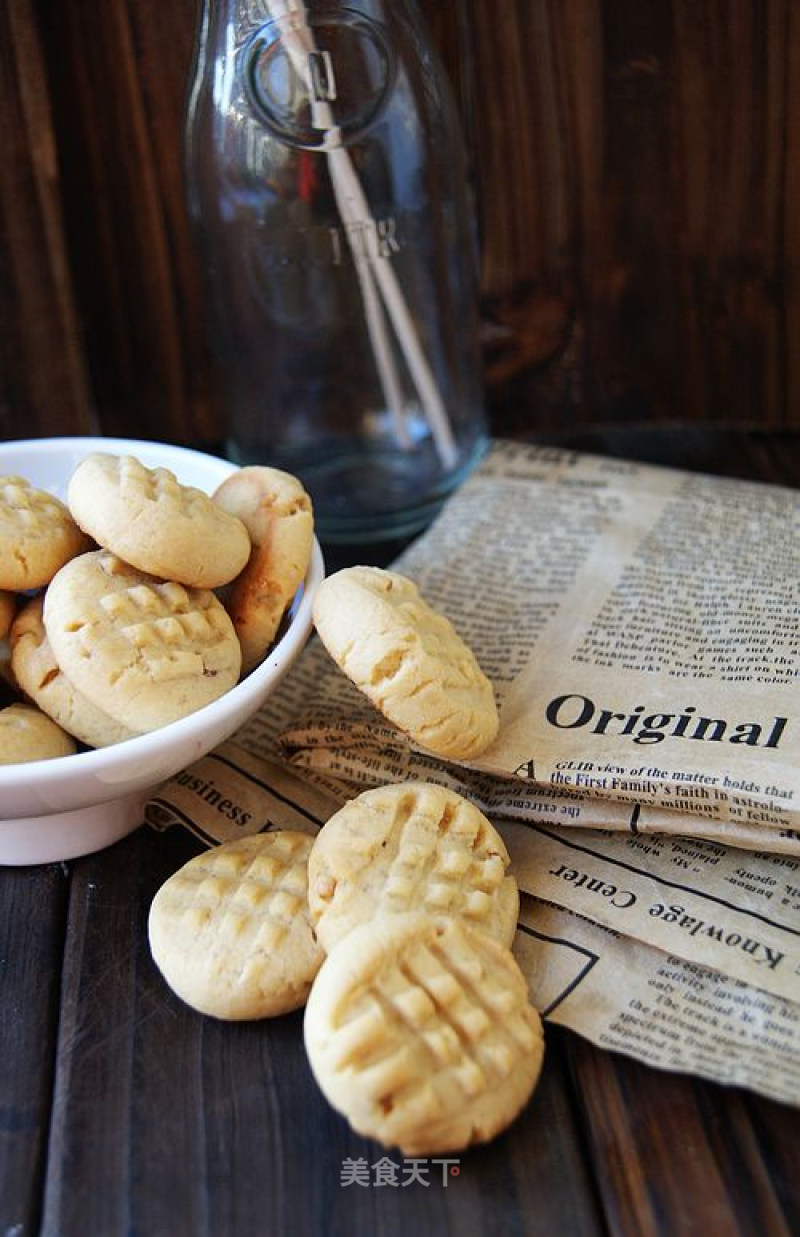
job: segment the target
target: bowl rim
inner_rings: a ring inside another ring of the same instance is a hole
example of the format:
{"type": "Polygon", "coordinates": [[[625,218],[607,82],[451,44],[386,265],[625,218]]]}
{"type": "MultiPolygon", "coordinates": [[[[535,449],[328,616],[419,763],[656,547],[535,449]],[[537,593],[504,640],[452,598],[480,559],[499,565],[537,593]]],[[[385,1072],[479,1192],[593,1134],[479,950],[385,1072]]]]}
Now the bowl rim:
{"type": "Polygon", "coordinates": [[[47,454],[70,448],[117,453],[128,451],[133,446],[139,446],[179,457],[210,461],[229,472],[235,472],[240,467],[236,463],[221,456],[192,447],[143,438],[96,435],[71,435],[65,434],[26,439],[22,438],[7,439],[0,442],[0,459],[6,452],[23,449],[34,454],[47,454]]]}
{"type": "MultiPolygon", "coordinates": [[[[196,731],[202,734],[204,721],[212,710],[217,720],[269,686],[271,681],[284,667],[289,668],[313,631],[312,608],[316,591],[325,574],[322,551],[314,535],[311,559],[306,577],[296,594],[289,611],[290,621],[286,629],[260,664],[222,696],[178,720],[110,746],[82,751],[66,756],[0,765],[0,826],[3,820],[3,791],[21,791],[34,780],[45,789],[58,785],[70,786],[84,778],[92,779],[110,768],[119,771],[119,782],[124,783],[128,766],[141,767],[141,760],[154,745],[162,741],[183,745],[189,744],[196,731]]],[[[170,457],[211,461],[220,468],[220,479],[237,471],[239,466],[231,461],[192,448],[140,439],[66,435],[47,438],[10,440],[0,443],[0,473],[4,456],[13,449],[44,455],[67,449],[105,450],[130,453],[137,444],[164,454],[166,468],[170,457]]],[[[106,782],[109,800],[120,793],[116,780],[106,782]]]]}

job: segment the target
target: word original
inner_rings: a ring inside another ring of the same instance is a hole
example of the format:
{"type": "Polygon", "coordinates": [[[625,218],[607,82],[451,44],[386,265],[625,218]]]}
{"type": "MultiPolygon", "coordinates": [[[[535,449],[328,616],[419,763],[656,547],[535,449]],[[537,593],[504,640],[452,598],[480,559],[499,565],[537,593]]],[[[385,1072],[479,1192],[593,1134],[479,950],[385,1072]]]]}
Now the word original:
{"type": "Polygon", "coordinates": [[[553,698],[546,707],[545,716],[550,725],[560,729],[576,729],[586,727],[594,734],[630,737],[637,744],[658,743],[667,738],[683,738],[692,740],[733,743],[768,748],[777,748],[788,721],[787,717],[774,717],[768,725],[751,721],[732,724],[727,719],[697,716],[697,706],[687,705],[680,714],[657,712],[646,714],[646,705],[637,705],[628,713],[598,707],[593,700],[583,695],[568,694],[553,698]]]}
{"type": "Polygon", "coordinates": [[[458,1158],[409,1159],[398,1163],[385,1156],[370,1165],[366,1158],[345,1158],[342,1162],[340,1185],[344,1187],[354,1185],[364,1187],[400,1186],[405,1187],[416,1182],[426,1187],[430,1186],[429,1174],[431,1165],[440,1166],[441,1172],[441,1183],[446,1188],[449,1183],[449,1177],[457,1177],[460,1172],[460,1162],[458,1158]]]}

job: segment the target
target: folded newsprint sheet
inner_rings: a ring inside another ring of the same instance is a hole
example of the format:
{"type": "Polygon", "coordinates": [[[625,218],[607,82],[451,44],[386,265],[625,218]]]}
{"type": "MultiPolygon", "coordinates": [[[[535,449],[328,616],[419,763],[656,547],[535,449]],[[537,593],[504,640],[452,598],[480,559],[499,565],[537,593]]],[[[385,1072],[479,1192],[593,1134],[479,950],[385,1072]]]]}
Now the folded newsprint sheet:
{"type": "MultiPolygon", "coordinates": [[[[728,843],[800,852],[800,494],[780,487],[722,479],[622,461],[500,442],[431,528],[394,566],[417,581],[424,597],[452,619],[494,684],[501,711],[500,736],[481,759],[449,770],[484,791],[497,813],[615,828],[699,833],[728,843]]],[[[405,765],[410,775],[429,770],[432,762],[389,727],[376,725],[376,713],[318,647],[307,657],[305,690],[299,683],[283,716],[281,742],[292,759],[358,782],[369,768],[405,765]]]]}
{"type": "Polygon", "coordinates": [[[159,828],[180,821],[210,844],[268,826],[317,829],[341,803],[367,786],[412,778],[446,783],[480,805],[505,834],[531,923],[550,925],[534,939],[521,920],[520,955],[541,1009],[590,1038],[650,1062],[752,1087],[774,1097],[800,1104],[800,716],[795,701],[800,664],[800,495],[784,488],[728,480],[557,450],[497,442],[481,467],[449,503],[435,524],[393,566],[418,582],[424,598],[453,620],[494,683],[502,715],[498,740],[478,762],[448,764],[417,749],[372,709],[314,639],[278,691],[233,739],[165,785],[148,807],[148,821],[159,828]],[[568,924],[573,939],[600,959],[564,1001],[549,995],[556,948],[540,939],[568,924]]]}
{"type": "Polygon", "coordinates": [[[623,1053],[658,1068],[695,1074],[723,1084],[743,1086],[782,1102],[800,1103],[800,1004],[776,997],[712,969],[619,935],[564,909],[524,895],[514,952],[528,979],[532,1000],[547,1021],[569,1027],[601,1047],[623,1053]]]}
{"type": "MultiPolygon", "coordinates": [[[[507,843],[523,897],[515,953],[528,980],[533,1001],[546,1019],[566,1026],[596,1043],[663,1069],[694,1073],[718,1082],[744,1086],[781,1101],[800,1105],[800,857],[764,852],[756,853],[688,837],[645,835],[505,821],[493,816],[507,843]]],[[[357,789],[311,772],[298,775],[271,755],[265,731],[223,745],[163,787],[147,809],[148,821],[158,829],[181,823],[209,846],[261,829],[292,828],[314,834],[357,789]]]]}

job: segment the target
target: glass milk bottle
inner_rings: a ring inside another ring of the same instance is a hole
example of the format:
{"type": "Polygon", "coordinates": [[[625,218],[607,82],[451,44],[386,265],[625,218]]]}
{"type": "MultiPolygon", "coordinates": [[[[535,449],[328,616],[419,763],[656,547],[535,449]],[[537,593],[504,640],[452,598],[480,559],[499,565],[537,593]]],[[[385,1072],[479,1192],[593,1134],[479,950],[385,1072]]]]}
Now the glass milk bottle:
{"type": "Polygon", "coordinates": [[[486,442],[478,332],[477,256],[462,138],[451,93],[413,0],[204,0],[185,129],[189,203],[207,283],[211,338],[218,360],[231,459],[283,468],[300,477],[313,498],[317,531],[324,542],[356,542],[405,536],[423,527],[479,458],[486,442]]]}

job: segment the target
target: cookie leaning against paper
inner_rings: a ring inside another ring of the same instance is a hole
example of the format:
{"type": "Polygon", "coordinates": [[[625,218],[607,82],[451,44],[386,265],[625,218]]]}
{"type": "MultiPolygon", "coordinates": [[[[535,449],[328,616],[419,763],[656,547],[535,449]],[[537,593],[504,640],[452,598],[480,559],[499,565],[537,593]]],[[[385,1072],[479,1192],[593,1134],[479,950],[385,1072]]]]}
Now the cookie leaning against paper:
{"type": "Polygon", "coordinates": [[[249,561],[231,585],[225,603],[242,646],[243,670],[247,672],[260,662],[274,641],[286,610],[306,576],[311,558],[313,539],[313,516],[311,500],[300,481],[291,474],[271,467],[254,465],[242,468],[225,479],[213,494],[214,501],[227,512],[241,520],[248,532],[252,546],[249,561]]]}
{"type": "Polygon", "coordinates": [[[152,903],[147,924],[152,957],[170,987],[181,999],[201,1013],[227,1020],[258,1019],[287,1013],[303,1006],[324,955],[312,932],[307,910],[307,861],[312,839],[307,835],[288,830],[256,834],[225,843],[191,859],[161,886],[152,903]]]}
{"type": "Polygon", "coordinates": [[[456,759],[473,759],[486,750],[496,736],[500,724],[493,688],[472,652],[447,618],[436,611],[422,598],[416,585],[401,574],[374,567],[356,566],[340,570],[324,580],[316,596],[313,616],[316,630],[333,659],[363,693],[391,721],[422,747],[440,756],[456,759]]]}
{"type": "Polygon", "coordinates": [[[71,558],[90,548],[89,540],[77,525],[66,505],[52,495],[35,487],[27,479],[14,475],[0,476],[0,590],[22,591],[44,587],[59,568],[71,558]]]}
{"type": "Polygon", "coordinates": [[[510,858],[501,836],[479,809],[454,791],[430,783],[406,782],[373,788],[355,797],[330,818],[315,838],[309,861],[309,912],[319,941],[327,951],[354,928],[380,914],[423,910],[435,915],[456,916],[510,948],[515,934],[519,908],[517,881],[508,872],[510,858]]]}
{"type": "Polygon", "coordinates": [[[171,471],[162,467],[148,468],[134,457],[95,452],[85,457],[72,474],[68,487],[68,504],[76,523],[100,545],[143,572],[192,587],[214,589],[230,582],[242,569],[250,556],[250,539],[242,522],[222,509],[203,491],[180,483],[171,471]]]}
{"type": "Polygon", "coordinates": [[[542,1022],[528,998],[527,984],[511,952],[458,919],[437,920],[421,911],[404,915],[382,915],[345,936],[328,955],[316,979],[307,1004],[304,1023],[305,1044],[313,1074],[326,1097],[357,1132],[415,1157],[457,1151],[493,1138],[509,1125],[529,1100],[540,1074],[544,1051],[542,1022]]]}

